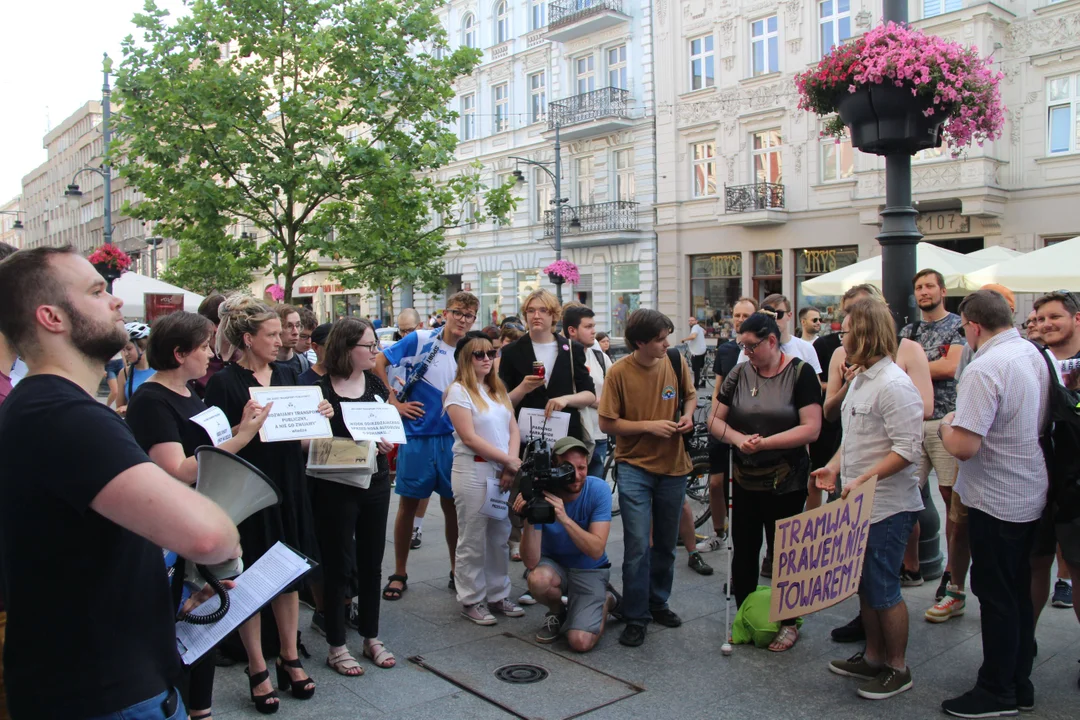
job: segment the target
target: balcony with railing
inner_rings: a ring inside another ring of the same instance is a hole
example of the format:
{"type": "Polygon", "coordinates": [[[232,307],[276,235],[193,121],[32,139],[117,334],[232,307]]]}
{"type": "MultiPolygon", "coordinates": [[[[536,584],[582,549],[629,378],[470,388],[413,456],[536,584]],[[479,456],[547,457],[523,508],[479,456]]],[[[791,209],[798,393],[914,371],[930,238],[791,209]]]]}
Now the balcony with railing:
{"type": "MultiPolygon", "coordinates": [[[[603,243],[609,244],[618,242],[618,237],[622,236],[628,241],[634,240],[638,231],[638,203],[630,201],[620,200],[615,201],[563,207],[561,221],[561,238],[564,246],[583,246],[595,244],[596,238],[583,241],[578,240],[579,236],[595,234],[604,234],[603,243]]],[[[544,236],[553,237],[555,233],[555,210],[549,210],[544,213],[544,236]]]]}
{"type": "Polygon", "coordinates": [[[548,103],[548,133],[553,133],[557,125],[563,141],[591,136],[609,134],[630,126],[634,123],[630,116],[631,99],[629,90],[613,87],[608,87],[548,103]]]}
{"type": "Polygon", "coordinates": [[[776,183],[755,183],[745,185],[725,186],[724,207],[726,216],[723,221],[726,224],[749,225],[770,225],[786,223],[785,194],[785,185],[776,183]]]}
{"type": "Polygon", "coordinates": [[[556,0],[548,4],[549,21],[547,28],[546,39],[556,42],[566,42],[629,21],[629,16],[625,13],[623,0],[556,0]]]}

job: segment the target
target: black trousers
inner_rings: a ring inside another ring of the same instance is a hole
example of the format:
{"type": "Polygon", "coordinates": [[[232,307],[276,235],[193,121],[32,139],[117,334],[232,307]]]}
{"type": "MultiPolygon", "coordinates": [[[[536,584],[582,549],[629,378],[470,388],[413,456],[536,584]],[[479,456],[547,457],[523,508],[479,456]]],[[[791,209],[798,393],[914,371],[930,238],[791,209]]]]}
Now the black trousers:
{"type": "Polygon", "coordinates": [[[1018,688],[1031,692],[1031,673],[1034,655],[1034,615],[1031,594],[1031,566],[1030,559],[1034,544],[1037,521],[1022,523],[1007,522],[974,508],[969,508],[968,522],[971,550],[971,589],[980,601],[983,650],[984,661],[978,672],[977,686],[995,696],[1004,703],[1015,704],[1018,688]]]}
{"type": "Polygon", "coordinates": [[[388,475],[373,477],[370,488],[363,489],[327,480],[314,480],[320,483],[316,497],[314,516],[322,560],[324,584],[324,610],[328,643],[332,646],[345,645],[345,609],[342,598],[346,597],[351,571],[350,565],[355,559],[360,635],[369,638],[378,637],[381,597],[381,572],[391,492],[388,475]]]}
{"type": "Polygon", "coordinates": [[[181,695],[187,708],[200,710],[212,708],[213,689],[215,674],[215,650],[211,649],[192,665],[185,668],[179,684],[181,695]]]}
{"type": "Polygon", "coordinates": [[[705,362],[706,354],[700,355],[691,355],[691,368],[694,374],[694,381],[695,387],[701,387],[701,377],[705,362]]]}
{"type": "MultiPolygon", "coordinates": [[[[801,513],[805,502],[805,493],[799,491],[778,495],[763,491],[749,491],[736,482],[733,485],[731,532],[733,546],[732,569],[732,588],[739,608],[747,596],[757,589],[760,567],[760,556],[763,530],[771,540],[775,521],[801,513]]],[[[783,624],[795,624],[795,619],[785,620],[783,624]]]]}

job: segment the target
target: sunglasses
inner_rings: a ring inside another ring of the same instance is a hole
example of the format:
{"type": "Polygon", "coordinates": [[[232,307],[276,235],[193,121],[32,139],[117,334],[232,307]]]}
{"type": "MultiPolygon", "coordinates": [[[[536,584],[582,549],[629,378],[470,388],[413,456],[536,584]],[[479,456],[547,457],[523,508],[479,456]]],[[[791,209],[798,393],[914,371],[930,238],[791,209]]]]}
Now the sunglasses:
{"type": "Polygon", "coordinates": [[[761,308],[761,312],[771,316],[778,320],[783,318],[788,312],[784,310],[775,310],[771,308],[761,308]]]}
{"type": "Polygon", "coordinates": [[[483,360],[485,357],[493,361],[498,355],[498,350],[491,349],[491,350],[484,351],[480,350],[474,351],[472,353],[473,358],[477,360],[483,360]]]}

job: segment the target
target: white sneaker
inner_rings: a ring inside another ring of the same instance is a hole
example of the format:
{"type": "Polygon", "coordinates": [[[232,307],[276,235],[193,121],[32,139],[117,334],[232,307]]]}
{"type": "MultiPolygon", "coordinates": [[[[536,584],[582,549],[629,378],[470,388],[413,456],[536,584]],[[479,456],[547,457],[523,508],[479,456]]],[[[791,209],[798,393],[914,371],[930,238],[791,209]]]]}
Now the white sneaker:
{"type": "Polygon", "coordinates": [[[492,602],[488,603],[488,607],[491,612],[501,614],[510,617],[522,617],[525,613],[524,609],[506,598],[496,602],[492,602]]]}
{"type": "Polygon", "coordinates": [[[517,562],[521,562],[520,546],[520,542],[509,542],[509,554],[511,561],[517,562]]]}
{"type": "Polygon", "coordinates": [[[696,544],[695,548],[697,552],[713,552],[724,548],[724,538],[717,535],[713,535],[696,544]]]}
{"type": "Polygon", "coordinates": [[[537,602],[533,596],[529,593],[524,593],[519,597],[518,602],[522,605],[535,605],[537,602]]]}
{"type": "Polygon", "coordinates": [[[461,613],[462,616],[478,625],[487,626],[496,624],[497,620],[491,613],[486,604],[481,602],[471,605],[463,605],[461,613]]]}

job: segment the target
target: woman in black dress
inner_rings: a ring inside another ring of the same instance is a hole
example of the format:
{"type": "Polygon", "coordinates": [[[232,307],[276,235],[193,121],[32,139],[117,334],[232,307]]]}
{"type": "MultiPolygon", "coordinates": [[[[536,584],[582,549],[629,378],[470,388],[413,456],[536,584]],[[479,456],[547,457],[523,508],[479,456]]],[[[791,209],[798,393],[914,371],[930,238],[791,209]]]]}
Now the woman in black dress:
{"type": "MultiPolygon", "coordinates": [[[[250,400],[249,389],[253,387],[294,386],[298,384],[295,371],[275,363],[281,343],[281,322],[272,309],[252,297],[238,294],[229,297],[220,307],[221,324],[219,331],[227,342],[243,353],[238,361],[230,364],[211,378],[206,391],[206,404],[220,406],[231,424],[238,424],[250,400]]],[[[318,556],[309,496],[306,490],[304,450],[300,441],[264,443],[256,436],[238,455],[264,472],[277,485],[282,497],[281,504],[259,511],[239,525],[245,565],[250,566],[279,540],[308,556],[318,556]]],[[[314,694],[315,684],[303,669],[298,655],[297,636],[299,613],[297,586],[292,586],[271,602],[278,629],[282,653],[276,663],[278,685],[282,690],[289,689],[297,699],[308,699],[314,694]]],[[[278,703],[262,651],[260,615],[256,615],[238,629],[249,660],[248,672],[252,699],[258,711],[265,714],[276,712],[278,703]]],[[[333,414],[330,404],[324,400],[319,409],[327,418],[333,414]]]]}
{"type": "MultiPolygon", "coordinates": [[[[136,391],[129,403],[126,418],[138,443],[157,465],[182,482],[193,485],[197,476],[197,465],[194,455],[196,447],[213,444],[206,430],[191,419],[208,409],[191,387],[193,381],[204,376],[212,353],[209,343],[215,327],[201,315],[179,311],[158,320],[152,329],[146,354],[150,366],[157,372],[136,391]]],[[[208,653],[187,669],[187,692],[184,698],[192,720],[210,719],[215,665],[213,653],[208,653]]],[[[233,437],[218,446],[235,454],[256,436],[269,412],[269,406],[263,409],[250,400],[233,437]]],[[[185,562],[182,558],[175,563],[172,579],[175,604],[178,608],[183,598],[185,562]]]]}
{"type": "MultiPolygon", "coordinates": [[[[309,480],[319,484],[314,507],[324,575],[326,636],[330,647],[326,664],[342,675],[353,677],[363,674],[363,670],[346,646],[345,608],[342,603],[353,570],[357,577],[358,628],[363,639],[363,655],[380,668],[392,668],[397,661],[378,638],[381,574],[391,493],[387,455],[396,446],[380,440],[378,444],[377,466],[365,488],[362,480],[349,484],[320,479],[309,480]]],[[[389,395],[387,388],[372,371],[380,347],[371,323],[355,318],[343,318],[334,323],[326,345],[324,361],[327,372],[317,383],[336,412],[330,424],[335,437],[351,438],[341,411],[341,402],[387,402],[389,395]]]]}

